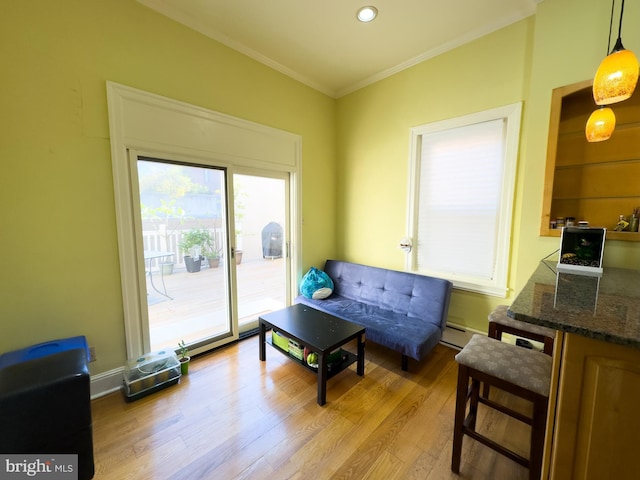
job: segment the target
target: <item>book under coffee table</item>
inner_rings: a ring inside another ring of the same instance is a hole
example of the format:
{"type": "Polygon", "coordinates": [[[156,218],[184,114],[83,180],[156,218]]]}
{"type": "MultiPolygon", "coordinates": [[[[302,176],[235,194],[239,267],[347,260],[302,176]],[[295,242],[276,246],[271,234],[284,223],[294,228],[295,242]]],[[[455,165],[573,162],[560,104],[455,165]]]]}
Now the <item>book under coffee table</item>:
{"type": "Polygon", "coordinates": [[[306,359],[299,360],[274,344],[274,348],[309,369],[317,373],[318,380],[317,397],[317,403],[322,406],[326,403],[326,384],[327,380],[357,361],[357,372],[358,376],[364,376],[364,370],[365,328],[356,324],[301,304],[296,304],[281,310],[259,316],[259,360],[266,361],[266,343],[271,343],[265,333],[269,329],[276,331],[313,351],[318,354],[318,368],[308,366],[306,359]],[[329,370],[329,364],[328,359],[330,354],[353,339],[357,339],[357,355],[346,351],[340,362],[329,370]]]}

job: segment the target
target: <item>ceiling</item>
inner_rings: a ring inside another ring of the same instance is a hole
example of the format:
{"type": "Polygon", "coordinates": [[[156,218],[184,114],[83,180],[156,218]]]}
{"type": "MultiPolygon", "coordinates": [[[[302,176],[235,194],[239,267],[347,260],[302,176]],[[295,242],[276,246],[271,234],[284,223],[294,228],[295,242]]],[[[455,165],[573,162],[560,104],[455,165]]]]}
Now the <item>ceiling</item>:
{"type": "Polygon", "coordinates": [[[137,0],[142,4],[326,94],[337,98],[418,63],[518,21],[535,13],[536,4],[543,0],[238,0],[137,0]],[[356,11],[364,5],[373,5],[379,10],[378,17],[371,23],[362,23],[356,20],[356,11]]]}

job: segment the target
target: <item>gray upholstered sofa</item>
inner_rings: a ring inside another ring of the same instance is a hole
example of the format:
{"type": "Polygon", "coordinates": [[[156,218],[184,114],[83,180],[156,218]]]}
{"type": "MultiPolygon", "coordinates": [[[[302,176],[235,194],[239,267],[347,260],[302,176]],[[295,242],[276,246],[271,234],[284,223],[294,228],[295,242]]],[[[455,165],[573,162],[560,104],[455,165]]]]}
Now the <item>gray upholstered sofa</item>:
{"type": "Polygon", "coordinates": [[[299,296],[295,301],[366,327],[366,339],[402,353],[402,369],[407,370],[409,357],[419,361],[430,352],[441,339],[446,323],[452,287],[451,281],[407,272],[402,272],[341,261],[327,260],[323,270],[330,276],[334,284],[334,291],[328,298],[320,300],[299,296]]]}

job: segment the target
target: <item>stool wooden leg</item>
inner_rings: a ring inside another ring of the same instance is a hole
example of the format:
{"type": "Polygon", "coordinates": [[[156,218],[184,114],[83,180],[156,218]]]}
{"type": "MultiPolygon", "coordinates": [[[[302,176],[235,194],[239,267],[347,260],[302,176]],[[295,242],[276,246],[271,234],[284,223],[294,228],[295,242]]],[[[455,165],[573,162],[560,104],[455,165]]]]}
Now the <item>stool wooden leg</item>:
{"type": "Polygon", "coordinates": [[[536,480],[540,479],[542,467],[546,422],[548,406],[548,401],[546,397],[537,396],[533,402],[533,410],[531,430],[531,441],[529,465],[530,473],[530,480],[536,480]]]}
{"type": "Polygon", "coordinates": [[[465,421],[466,427],[474,431],[475,431],[476,427],[476,422],[477,418],[480,386],[480,381],[472,377],[471,383],[471,387],[469,399],[469,413],[465,421]]]}
{"type": "MultiPolygon", "coordinates": [[[[497,328],[496,322],[489,322],[489,326],[488,335],[489,337],[494,339],[501,340],[502,336],[502,331],[497,328]]],[[[483,387],[483,391],[482,395],[484,398],[488,398],[490,389],[489,385],[485,383],[483,387]]]]}
{"type": "Polygon", "coordinates": [[[454,473],[459,473],[461,460],[461,456],[463,436],[463,427],[465,419],[466,407],[468,395],[469,379],[468,370],[465,366],[460,364],[458,370],[458,376],[455,413],[454,428],[453,445],[451,469],[454,473]]]}
{"type": "Polygon", "coordinates": [[[493,322],[489,322],[489,326],[488,335],[490,338],[499,339],[501,338],[501,331],[499,334],[496,324],[493,322]]]}

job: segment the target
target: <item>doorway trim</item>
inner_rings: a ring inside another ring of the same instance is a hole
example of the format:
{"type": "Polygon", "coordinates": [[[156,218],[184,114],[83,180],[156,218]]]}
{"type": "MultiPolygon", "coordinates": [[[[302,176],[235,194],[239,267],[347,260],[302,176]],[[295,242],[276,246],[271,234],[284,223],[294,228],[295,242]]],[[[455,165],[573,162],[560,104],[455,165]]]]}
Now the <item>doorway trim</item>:
{"type": "MultiPolygon", "coordinates": [[[[107,82],[107,91],[115,204],[127,355],[129,359],[136,358],[146,352],[139,283],[141,266],[136,254],[136,236],[134,226],[134,200],[130,167],[130,155],[142,153],[160,158],[179,158],[192,159],[202,164],[230,168],[255,168],[265,171],[288,172],[290,176],[291,235],[289,253],[291,282],[295,282],[301,261],[301,189],[301,137],[295,134],[238,118],[112,82],[107,82]]],[[[292,284],[291,291],[297,291],[297,286],[292,284]]],[[[235,340],[232,336],[225,341],[235,340]]]]}

